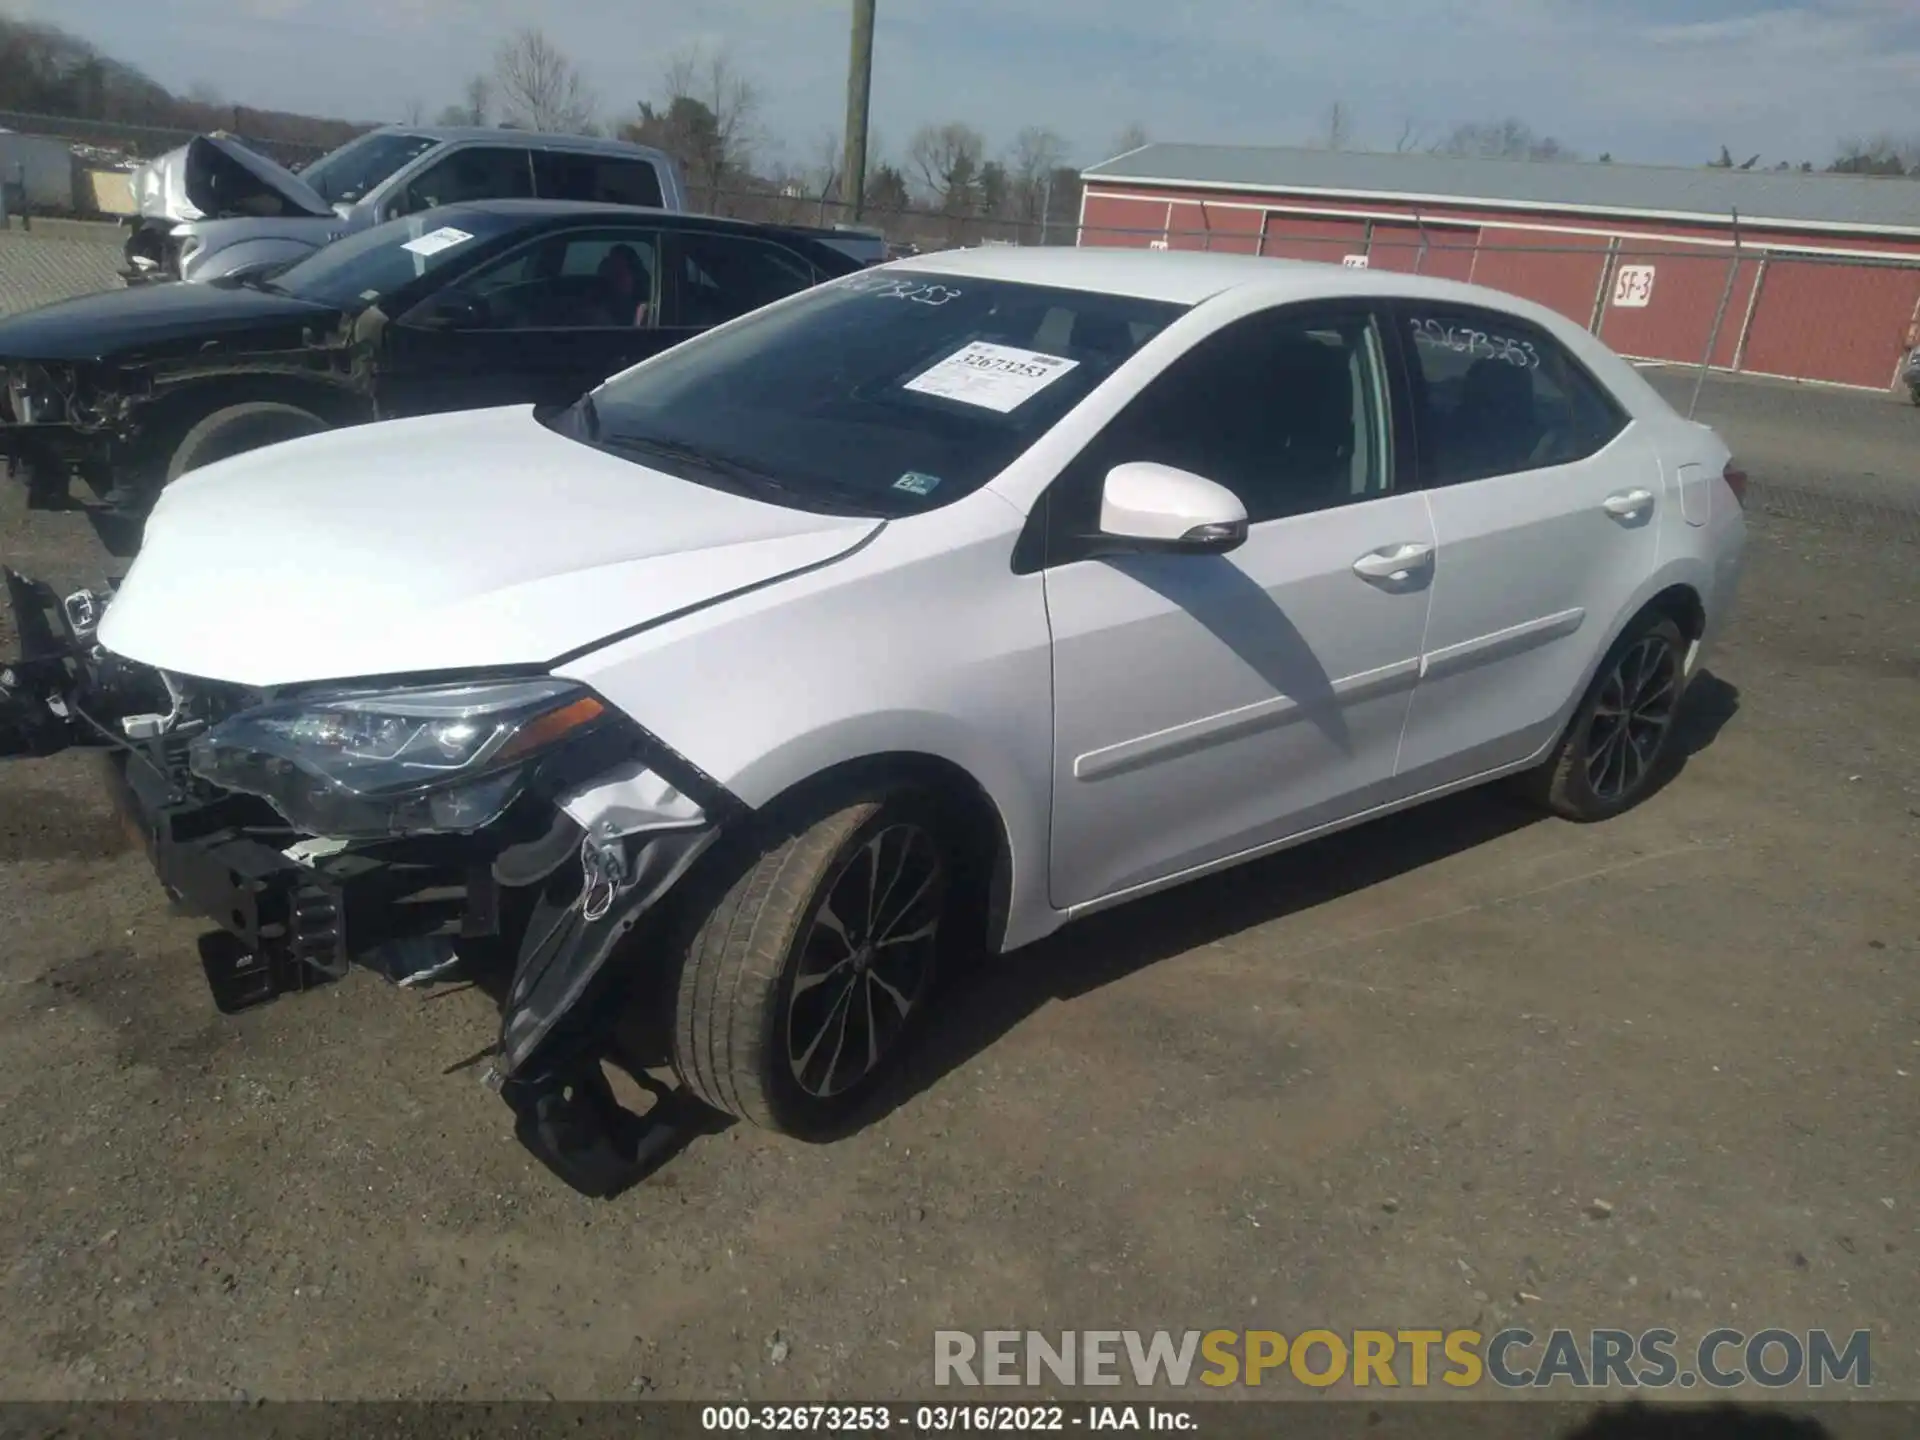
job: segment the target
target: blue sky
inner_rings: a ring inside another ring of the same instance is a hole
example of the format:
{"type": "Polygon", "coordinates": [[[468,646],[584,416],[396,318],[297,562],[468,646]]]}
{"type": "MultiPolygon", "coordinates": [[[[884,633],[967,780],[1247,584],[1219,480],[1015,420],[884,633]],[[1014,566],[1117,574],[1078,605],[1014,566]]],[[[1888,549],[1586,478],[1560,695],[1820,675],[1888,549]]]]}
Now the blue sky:
{"type": "MultiPolygon", "coordinates": [[[[1337,100],[1353,114],[1356,142],[1389,147],[1407,122],[1434,136],[1456,123],[1516,116],[1585,154],[1654,162],[1701,163],[1727,144],[1739,158],[1826,162],[1839,138],[1890,130],[1920,136],[1920,0],[879,0],[873,121],[883,147],[897,155],[919,124],[964,119],[1001,145],[1023,124],[1049,125],[1068,140],[1074,162],[1104,159],[1122,127],[1137,121],[1156,139],[1281,145],[1308,140],[1337,100]]],[[[761,89],[765,150],[803,167],[842,114],[849,0],[164,0],[0,0],[0,12],[59,22],[180,91],[203,82],[234,102],[371,119],[401,119],[411,102],[438,111],[515,27],[536,23],[579,64],[610,114],[655,93],[666,58],[687,45],[723,46],[761,89]]]]}

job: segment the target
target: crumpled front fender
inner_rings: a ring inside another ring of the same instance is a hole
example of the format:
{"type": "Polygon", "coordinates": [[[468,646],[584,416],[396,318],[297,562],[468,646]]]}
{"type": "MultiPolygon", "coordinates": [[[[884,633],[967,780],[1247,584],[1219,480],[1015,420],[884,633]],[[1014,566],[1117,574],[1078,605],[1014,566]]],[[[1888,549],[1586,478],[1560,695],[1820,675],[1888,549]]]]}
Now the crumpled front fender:
{"type": "Polygon", "coordinates": [[[608,964],[621,944],[719,837],[727,821],[745,807],[718,786],[668,753],[625,762],[561,798],[560,807],[580,835],[577,881],[558,856],[548,879],[549,889],[522,937],[504,1009],[496,1072],[503,1094],[550,1084],[554,1075],[576,1068],[584,1053],[594,1050],[613,1019],[602,1002],[619,984],[608,964]]]}

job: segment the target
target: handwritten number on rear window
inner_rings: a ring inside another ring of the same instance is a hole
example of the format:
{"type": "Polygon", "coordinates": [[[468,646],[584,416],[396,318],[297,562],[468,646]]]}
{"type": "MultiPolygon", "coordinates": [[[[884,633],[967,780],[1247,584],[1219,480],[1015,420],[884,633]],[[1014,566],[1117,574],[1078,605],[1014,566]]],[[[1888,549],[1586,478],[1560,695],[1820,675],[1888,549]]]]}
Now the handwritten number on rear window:
{"type": "Polygon", "coordinates": [[[1416,344],[1423,347],[1445,349],[1458,354],[1499,360],[1522,369],[1539,368],[1540,359],[1533,343],[1492,334],[1464,325],[1454,325],[1431,319],[1415,318],[1409,324],[1416,344]]]}

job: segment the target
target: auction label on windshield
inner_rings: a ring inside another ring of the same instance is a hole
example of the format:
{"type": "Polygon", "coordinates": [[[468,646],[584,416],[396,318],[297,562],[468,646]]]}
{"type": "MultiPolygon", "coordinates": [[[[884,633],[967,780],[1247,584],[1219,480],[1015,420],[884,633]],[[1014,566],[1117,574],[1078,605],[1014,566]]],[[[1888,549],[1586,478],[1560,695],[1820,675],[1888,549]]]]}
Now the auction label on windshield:
{"type": "Polygon", "coordinates": [[[431,256],[470,240],[474,237],[468,232],[452,227],[443,227],[404,243],[401,248],[421,256],[431,256]]]}
{"type": "Polygon", "coordinates": [[[904,389],[1008,414],[1079,365],[1076,360],[975,340],[905,384],[904,389]]]}

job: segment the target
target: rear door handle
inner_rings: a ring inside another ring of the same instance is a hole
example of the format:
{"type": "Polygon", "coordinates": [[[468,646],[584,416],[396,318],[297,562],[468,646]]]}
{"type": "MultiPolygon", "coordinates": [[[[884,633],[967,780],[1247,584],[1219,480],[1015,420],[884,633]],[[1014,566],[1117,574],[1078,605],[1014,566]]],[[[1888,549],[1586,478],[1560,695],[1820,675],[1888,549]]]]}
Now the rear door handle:
{"type": "Polygon", "coordinates": [[[1609,516],[1621,519],[1632,518],[1652,505],[1654,498],[1653,493],[1645,489],[1636,489],[1609,496],[1603,503],[1603,508],[1609,516]]]}
{"type": "Polygon", "coordinates": [[[1405,583],[1416,572],[1432,564],[1433,545],[1408,542],[1381,548],[1359,557],[1352,565],[1353,572],[1366,580],[1405,583]]]}

